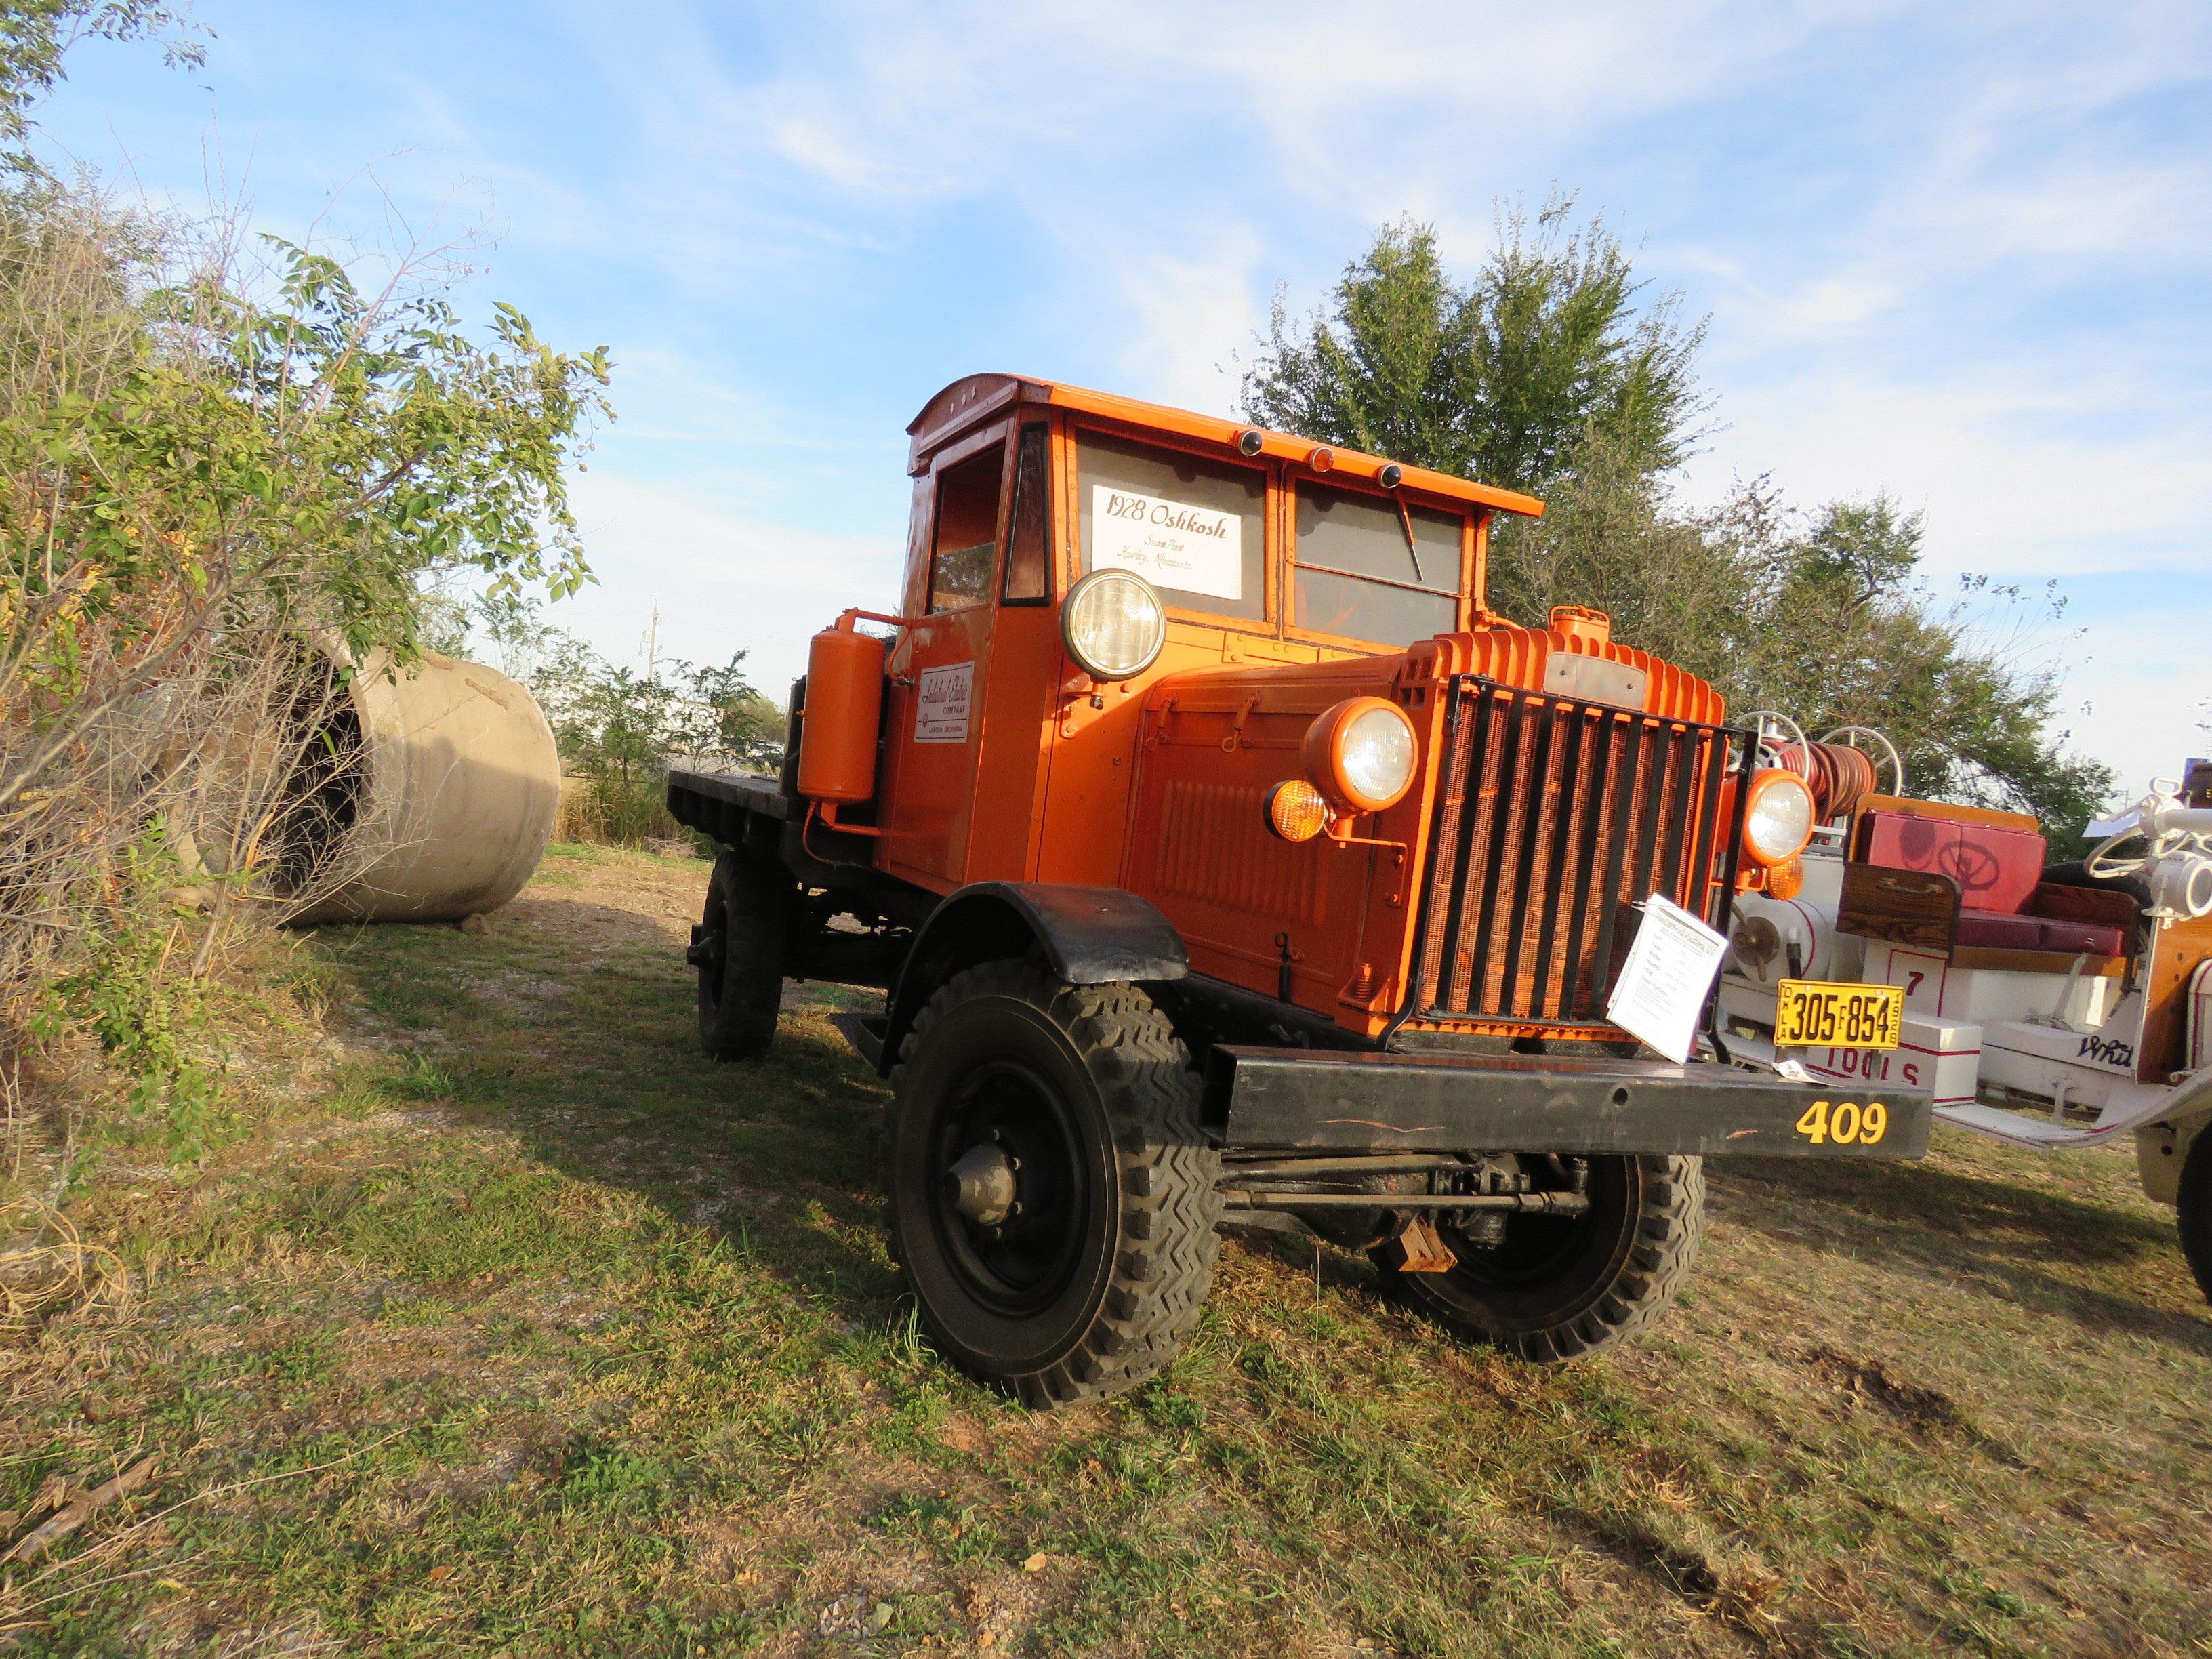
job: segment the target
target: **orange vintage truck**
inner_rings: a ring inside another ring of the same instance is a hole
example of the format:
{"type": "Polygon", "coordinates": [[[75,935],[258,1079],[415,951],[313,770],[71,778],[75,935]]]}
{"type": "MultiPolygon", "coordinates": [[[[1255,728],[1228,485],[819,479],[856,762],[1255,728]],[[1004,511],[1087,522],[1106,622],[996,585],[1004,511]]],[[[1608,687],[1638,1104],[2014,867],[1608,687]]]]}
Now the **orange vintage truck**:
{"type": "Polygon", "coordinates": [[[1274,1219],[1370,1253],[1387,1278],[1453,1328],[1543,1362],[1587,1354],[1638,1328],[1670,1298],[1698,1244],[1705,1154],[1917,1157],[1929,1133],[1926,1091],[1822,1090],[1729,1066],[1711,1000],[1733,896],[1798,856],[1813,828],[1810,792],[1786,769],[1765,768],[1710,684],[1611,637],[1603,615],[1565,607],[1529,629],[1484,605],[1485,558],[1496,515],[1540,514],[1533,498],[1272,431],[1018,376],[973,375],[935,396],[910,426],[913,504],[904,585],[895,612],[848,611],[813,641],[780,778],[672,771],[670,809],[721,846],[692,947],[705,1051],[742,1060],[770,1043],[787,976],[882,988],[882,1013],[844,1019],[847,1036],[892,1079],[886,1175],[894,1248],[933,1339],[970,1372],[1048,1406],[1131,1387],[1164,1363],[1199,1316],[1224,1212],[1274,1219]]]}

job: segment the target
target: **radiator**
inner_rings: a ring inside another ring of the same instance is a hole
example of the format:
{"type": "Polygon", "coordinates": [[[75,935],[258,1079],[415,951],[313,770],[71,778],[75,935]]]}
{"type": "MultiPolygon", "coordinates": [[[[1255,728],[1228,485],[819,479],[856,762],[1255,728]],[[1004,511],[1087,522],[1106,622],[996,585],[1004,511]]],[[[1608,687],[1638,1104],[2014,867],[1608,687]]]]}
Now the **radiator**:
{"type": "Polygon", "coordinates": [[[1654,891],[1720,925],[1728,887],[1712,885],[1730,732],[1725,728],[1508,686],[1476,676],[1459,676],[1449,689],[1443,762],[1416,978],[1417,1018],[1560,1025],[1602,1024],[1606,998],[1634,933],[1637,905],[1654,891]]]}

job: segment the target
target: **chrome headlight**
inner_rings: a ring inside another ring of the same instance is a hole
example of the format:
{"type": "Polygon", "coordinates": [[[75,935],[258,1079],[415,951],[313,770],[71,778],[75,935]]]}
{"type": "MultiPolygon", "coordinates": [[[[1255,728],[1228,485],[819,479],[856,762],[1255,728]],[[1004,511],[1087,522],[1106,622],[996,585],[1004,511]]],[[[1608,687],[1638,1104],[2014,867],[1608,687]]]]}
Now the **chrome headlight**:
{"type": "Polygon", "coordinates": [[[1082,577],[1070,589],[1061,611],[1061,635],[1069,655],[1093,678],[1104,681],[1125,680],[1142,672],[1157,659],[1165,642],[1166,618],[1163,604],[1152,586],[1137,573],[1116,568],[1101,568],[1082,577]]]}

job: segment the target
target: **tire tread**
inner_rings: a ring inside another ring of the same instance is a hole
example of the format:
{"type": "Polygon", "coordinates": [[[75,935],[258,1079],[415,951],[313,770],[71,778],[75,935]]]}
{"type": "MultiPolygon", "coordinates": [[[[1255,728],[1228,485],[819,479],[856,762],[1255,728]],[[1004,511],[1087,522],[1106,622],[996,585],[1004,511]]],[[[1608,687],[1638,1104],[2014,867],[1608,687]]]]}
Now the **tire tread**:
{"type": "Polygon", "coordinates": [[[778,862],[749,848],[725,848],[718,857],[708,883],[708,915],[719,904],[722,911],[725,957],[720,995],[709,994],[703,969],[699,982],[699,1030],[702,1053],[716,1061],[737,1061],[759,1058],[771,1048],[778,1021],[796,890],[794,881],[778,862]]]}
{"type": "MultiPolygon", "coordinates": [[[[894,1111],[908,1066],[951,1009],[975,997],[1004,996],[1027,1001],[1066,1033],[1106,1104],[1121,1175],[1122,1207],[1118,1249],[1099,1312],[1076,1347],[1059,1363],[1018,1378],[982,1378],[1009,1388],[1026,1406],[1049,1410],[1125,1392],[1167,1364],[1200,1320],[1218,1253],[1219,1156],[1202,1131],[1200,1087],[1187,1050],[1165,1013],[1133,982],[1069,987],[1021,961],[996,961],[957,974],[929,998],[902,1042],[890,1081],[894,1111]]],[[[887,1158],[894,1136],[884,1136],[887,1158]]]]}
{"type": "Polygon", "coordinates": [[[1671,1304],[1697,1257],[1705,1230],[1705,1181],[1701,1160],[1694,1157],[1647,1155],[1635,1158],[1638,1182],[1633,1236],[1626,1259],[1611,1285],[1590,1306],[1557,1323],[1518,1332],[1487,1329],[1459,1316],[1425,1286],[1425,1277],[1382,1267],[1386,1277],[1409,1299],[1460,1334],[1492,1344],[1534,1364],[1559,1364],[1590,1356],[1637,1334],[1671,1304]]]}
{"type": "Polygon", "coordinates": [[[2185,1257],[2203,1296],[2212,1301],[2212,1125],[2198,1129],[2185,1158],[2176,1192],[2177,1225],[2185,1257]]]}

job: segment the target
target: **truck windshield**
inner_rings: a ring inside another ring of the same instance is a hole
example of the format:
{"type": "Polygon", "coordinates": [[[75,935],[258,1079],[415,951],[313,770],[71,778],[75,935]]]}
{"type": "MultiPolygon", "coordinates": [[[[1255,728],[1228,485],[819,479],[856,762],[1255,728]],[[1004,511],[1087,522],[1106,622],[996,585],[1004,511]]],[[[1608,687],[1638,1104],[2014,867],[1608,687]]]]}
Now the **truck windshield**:
{"type": "Polygon", "coordinates": [[[1079,523],[1085,569],[1116,566],[1142,574],[1170,607],[1256,621],[1266,617],[1266,475],[1263,470],[1196,458],[1182,453],[1085,432],[1079,436],[1079,523]]]}
{"type": "Polygon", "coordinates": [[[1462,574],[1462,517],[1409,504],[1401,520],[1399,503],[1392,499],[1301,483],[1297,495],[1293,624],[1301,629],[1390,646],[1403,646],[1454,629],[1457,623],[1457,599],[1462,574]]]}

